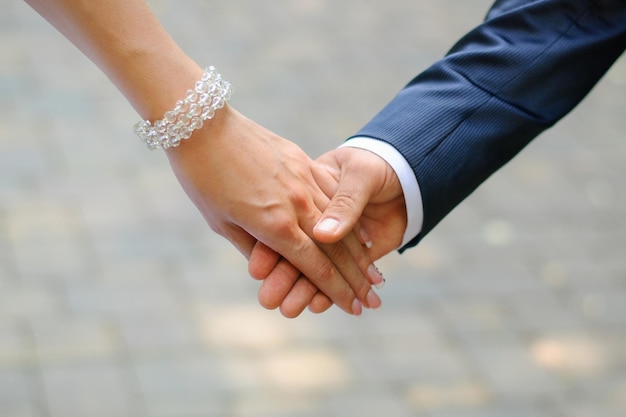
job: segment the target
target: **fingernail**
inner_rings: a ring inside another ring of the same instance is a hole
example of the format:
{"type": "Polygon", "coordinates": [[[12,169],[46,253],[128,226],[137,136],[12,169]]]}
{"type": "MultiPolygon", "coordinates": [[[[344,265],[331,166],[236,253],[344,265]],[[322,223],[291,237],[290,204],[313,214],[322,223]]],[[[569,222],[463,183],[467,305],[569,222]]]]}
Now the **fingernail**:
{"type": "Polygon", "coordinates": [[[360,231],[360,237],[362,242],[368,249],[372,247],[372,242],[368,234],[364,228],[361,228],[360,231]]]}
{"type": "Polygon", "coordinates": [[[378,295],[372,290],[371,291],[371,288],[366,297],[367,302],[370,309],[379,309],[382,304],[382,302],[378,295]]]}
{"type": "Polygon", "coordinates": [[[385,282],[385,280],[383,276],[378,269],[374,264],[370,264],[370,265],[367,270],[367,273],[371,283],[378,289],[380,289],[384,286],[385,282]]]}
{"type": "Polygon", "coordinates": [[[339,221],[335,219],[330,218],[326,218],[319,222],[315,227],[316,230],[328,233],[332,233],[336,231],[339,226],[339,221]]]}
{"type": "Polygon", "coordinates": [[[355,316],[360,316],[362,313],[362,303],[357,299],[356,298],[353,302],[352,307],[352,311],[355,316]]]}

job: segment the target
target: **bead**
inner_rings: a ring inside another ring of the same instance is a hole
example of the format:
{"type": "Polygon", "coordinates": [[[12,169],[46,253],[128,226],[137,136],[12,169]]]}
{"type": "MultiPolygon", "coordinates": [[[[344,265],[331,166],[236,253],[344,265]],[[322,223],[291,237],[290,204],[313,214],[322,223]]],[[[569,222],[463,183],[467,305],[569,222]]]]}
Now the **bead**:
{"type": "Polygon", "coordinates": [[[180,130],[180,129],[177,124],[172,124],[167,127],[166,132],[170,137],[174,137],[178,135],[180,130]]]}
{"type": "Polygon", "coordinates": [[[224,104],[224,100],[221,97],[217,96],[215,97],[214,97],[212,101],[211,106],[217,109],[222,108],[224,104]]]}
{"type": "Polygon", "coordinates": [[[155,122],[154,129],[159,133],[164,133],[166,128],[166,122],[162,120],[158,120],[160,121],[155,122]]]}
{"type": "Polygon", "coordinates": [[[201,79],[195,83],[194,88],[187,91],[184,99],[176,102],[173,109],[165,113],[163,119],[155,121],[153,125],[148,120],[141,120],[133,126],[134,133],[152,150],[159,149],[166,149],[178,146],[182,140],[190,139],[194,130],[201,129],[205,121],[214,117],[216,110],[222,108],[232,95],[232,86],[224,80],[213,66],[206,68],[201,79]]]}
{"type": "Polygon", "coordinates": [[[193,130],[189,128],[186,128],[181,131],[181,137],[184,139],[189,139],[192,135],[193,130]]]}
{"type": "Polygon", "coordinates": [[[202,113],[201,115],[202,119],[207,120],[213,118],[215,113],[215,109],[209,106],[208,106],[204,108],[202,113]]]}
{"type": "Polygon", "coordinates": [[[199,116],[202,112],[202,106],[196,103],[192,103],[189,110],[189,114],[193,116],[199,116]]]}
{"type": "Polygon", "coordinates": [[[164,118],[163,120],[167,123],[171,123],[175,120],[176,116],[176,112],[172,111],[169,111],[165,113],[164,118]]]}
{"type": "Polygon", "coordinates": [[[189,90],[185,98],[185,103],[187,103],[189,104],[194,102],[197,101],[198,97],[198,93],[194,90],[189,90]]]}
{"type": "Polygon", "coordinates": [[[184,113],[186,114],[182,114],[179,118],[179,121],[185,125],[189,124],[191,121],[193,117],[193,115],[188,114],[190,113],[184,113]]]}
{"type": "Polygon", "coordinates": [[[203,124],[203,123],[202,119],[198,117],[194,117],[191,122],[190,127],[190,128],[194,130],[202,128],[203,124]]]}
{"type": "Polygon", "coordinates": [[[211,96],[210,95],[206,93],[201,93],[203,94],[200,94],[198,102],[200,103],[198,104],[204,105],[208,103],[210,99],[211,96]]]}

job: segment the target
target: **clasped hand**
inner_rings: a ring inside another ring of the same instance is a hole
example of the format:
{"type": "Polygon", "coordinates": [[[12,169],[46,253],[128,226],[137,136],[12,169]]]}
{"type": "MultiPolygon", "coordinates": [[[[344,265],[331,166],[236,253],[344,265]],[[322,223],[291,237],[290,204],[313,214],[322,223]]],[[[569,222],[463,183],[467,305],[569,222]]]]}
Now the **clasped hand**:
{"type": "Polygon", "coordinates": [[[213,230],[230,240],[239,251],[249,259],[249,272],[254,278],[262,280],[258,301],[266,308],[278,308],[285,317],[297,317],[307,306],[315,313],[326,311],[333,303],[349,314],[361,315],[362,307],[378,308],[382,302],[371,286],[380,286],[384,280],[372,262],[399,246],[406,224],[406,216],[402,191],[395,173],[383,159],[365,150],[345,147],[329,152],[314,162],[297,146],[246,118],[227,105],[216,117],[182,146],[167,151],[170,163],[181,185],[213,230]]]}

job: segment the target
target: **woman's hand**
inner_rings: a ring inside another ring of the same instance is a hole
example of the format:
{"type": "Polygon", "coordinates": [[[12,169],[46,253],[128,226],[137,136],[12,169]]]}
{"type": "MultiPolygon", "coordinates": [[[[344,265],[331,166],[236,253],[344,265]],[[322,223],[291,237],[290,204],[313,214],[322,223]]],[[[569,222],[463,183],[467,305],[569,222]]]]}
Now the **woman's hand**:
{"type": "MultiPolygon", "coordinates": [[[[331,182],[325,175],[319,185],[331,200],[314,229],[314,235],[318,242],[325,244],[332,244],[337,242],[356,231],[369,246],[368,252],[371,259],[376,260],[399,247],[407,224],[406,208],[401,186],[395,173],[385,160],[371,152],[357,148],[343,147],[323,155],[316,161],[325,173],[331,177],[331,182]]],[[[328,309],[332,304],[332,300],[325,296],[324,291],[302,276],[298,276],[297,270],[286,263],[278,266],[285,271],[281,276],[270,275],[263,281],[259,297],[280,306],[281,310],[299,314],[307,307],[314,313],[320,313],[328,309]],[[288,275],[291,279],[283,279],[288,275]]],[[[370,264],[367,273],[372,283],[378,287],[382,286],[384,280],[374,265],[370,264]]],[[[253,258],[267,250],[262,245],[256,245],[252,253],[253,258]]],[[[373,298],[370,306],[377,307],[381,303],[373,298]]]]}
{"type": "MultiPolygon", "coordinates": [[[[230,240],[248,258],[258,240],[266,247],[252,258],[250,273],[257,278],[271,277],[284,283],[294,282],[293,274],[305,276],[334,303],[350,314],[360,314],[362,305],[379,304],[380,300],[372,293],[368,273],[371,261],[365,247],[355,234],[346,234],[343,240],[319,246],[312,238],[313,229],[329,200],[320,187],[331,188],[336,182],[327,170],[316,164],[297,146],[244,117],[229,106],[225,106],[188,140],[184,141],[179,147],[166,150],[170,163],[181,185],[214,231],[230,240]]],[[[273,301],[259,297],[266,307],[274,307],[273,301]]]]}

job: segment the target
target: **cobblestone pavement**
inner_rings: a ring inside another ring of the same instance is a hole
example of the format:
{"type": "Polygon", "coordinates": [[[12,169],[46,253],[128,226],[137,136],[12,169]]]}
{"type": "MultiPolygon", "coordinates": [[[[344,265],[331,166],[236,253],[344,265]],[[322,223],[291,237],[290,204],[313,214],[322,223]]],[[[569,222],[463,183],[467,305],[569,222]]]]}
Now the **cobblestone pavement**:
{"type": "MultiPolygon", "coordinates": [[[[179,188],[162,153],[146,151],[130,133],[137,115],[98,70],[20,0],[0,0],[0,417],[303,417],[318,416],[535,417],[626,417],[626,103],[626,60],[620,60],[595,90],[572,114],[535,142],[459,207],[418,247],[401,256],[394,253],[378,264],[387,277],[382,309],[354,319],[335,309],[321,316],[306,314],[293,321],[259,307],[255,299],[258,283],[248,277],[244,259],[226,241],[211,232],[179,188]]],[[[150,3],[181,46],[201,64],[214,64],[235,84],[234,106],[253,119],[293,140],[315,157],[356,131],[413,76],[443,54],[457,38],[481,20],[490,2],[485,0],[400,1],[250,0],[219,2],[204,0],[155,0],[150,3]]]]}

